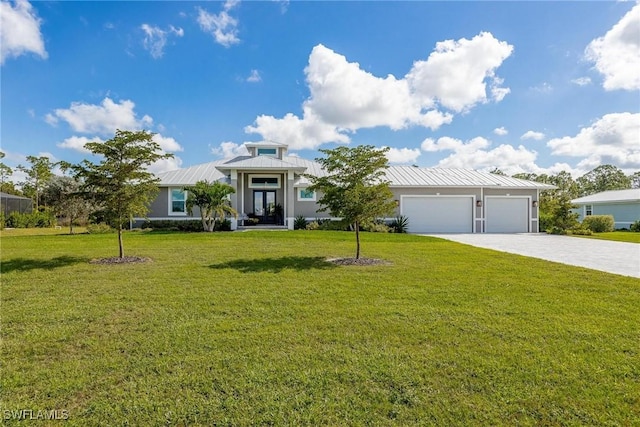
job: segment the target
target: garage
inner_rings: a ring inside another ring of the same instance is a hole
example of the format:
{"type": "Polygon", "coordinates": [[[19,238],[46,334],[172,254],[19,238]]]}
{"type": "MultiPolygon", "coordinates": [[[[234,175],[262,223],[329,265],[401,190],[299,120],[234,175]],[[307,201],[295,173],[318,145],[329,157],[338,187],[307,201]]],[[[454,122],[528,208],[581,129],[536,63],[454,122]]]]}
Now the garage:
{"type": "Polygon", "coordinates": [[[406,196],[401,198],[401,214],[408,218],[408,231],[412,233],[469,233],[473,232],[473,196],[406,196]]]}
{"type": "Polygon", "coordinates": [[[529,232],[530,215],[529,214],[529,198],[523,197],[487,197],[485,200],[485,232],[490,233],[524,233],[529,232]]]}

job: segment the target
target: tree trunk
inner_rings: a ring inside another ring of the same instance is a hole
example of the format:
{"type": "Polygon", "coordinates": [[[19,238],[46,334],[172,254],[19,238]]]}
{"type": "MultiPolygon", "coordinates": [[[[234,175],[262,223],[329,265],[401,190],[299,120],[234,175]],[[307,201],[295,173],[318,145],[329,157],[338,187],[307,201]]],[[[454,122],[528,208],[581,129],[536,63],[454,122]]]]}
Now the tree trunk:
{"type": "Polygon", "coordinates": [[[119,222],[118,227],[118,231],[119,251],[119,257],[124,259],[123,235],[122,237],[122,226],[121,222],[119,222]]]}
{"type": "Polygon", "coordinates": [[[203,227],[203,231],[207,232],[207,225],[205,216],[204,212],[203,214],[201,209],[201,219],[203,227]]]}
{"type": "Polygon", "coordinates": [[[355,224],[356,242],[356,259],[359,259],[360,255],[360,243],[359,228],[359,224],[356,220],[355,224]]]}

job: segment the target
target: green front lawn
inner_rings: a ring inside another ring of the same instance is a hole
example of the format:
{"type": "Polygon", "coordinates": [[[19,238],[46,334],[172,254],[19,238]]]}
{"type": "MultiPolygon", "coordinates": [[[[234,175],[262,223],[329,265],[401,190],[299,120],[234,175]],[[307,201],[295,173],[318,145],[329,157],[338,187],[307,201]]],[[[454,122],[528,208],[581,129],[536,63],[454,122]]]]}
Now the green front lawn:
{"type": "Polygon", "coordinates": [[[594,233],[589,236],[575,235],[575,237],[580,237],[615,241],[635,243],[640,243],[640,233],[636,232],[624,231],[616,231],[612,232],[594,233]]]}
{"type": "Polygon", "coordinates": [[[126,254],[153,258],[151,263],[126,265],[89,265],[89,259],[117,255],[116,235],[2,236],[2,255],[0,411],[7,425],[18,424],[9,411],[67,410],[69,425],[447,425],[638,425],[640,421],[640,280],[467,246],[435,238],[404,235],[362,233],[364,256],[389,260],[393,265],[336,267],[324,258],[352,256],[355,237],[350,233],[310,231],[283,232],[253,231],[242,233],[129,233],[124,237],[126,254]]]}

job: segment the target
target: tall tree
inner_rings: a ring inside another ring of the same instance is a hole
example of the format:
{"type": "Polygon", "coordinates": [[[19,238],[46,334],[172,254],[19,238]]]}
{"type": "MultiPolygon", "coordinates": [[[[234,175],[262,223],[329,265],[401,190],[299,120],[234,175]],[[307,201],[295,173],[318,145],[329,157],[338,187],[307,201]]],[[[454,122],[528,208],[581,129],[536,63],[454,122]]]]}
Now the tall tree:
{"type": "Polygon", "coordinates": [[[629,180],[630,180],[631,188],[640,188],[640,171],[637,171],[628,176],[629,180]]]}
{"type": "Polygon", "coordinates": [[[592,170],[576,180],[580,188],[580,194],[584,196],[610,190],[618,190],[631,188],[631,182],[630,178],[626,176],[622,170],[612,165],[601,165],[592,170]]]}
{"type": "Polygon", "coordinates": [[[16,167],[27,175],[26,181],[22,182],[23,192],[27,197],[30,197],[34,200],[36,212],[39,208],[39,203],[43,189],[53,176],[52,168],[56,166],[57,163],[53,163],[48,157],[42,156],[38,157],[34,156],[27,156],[27,160],[31,165],[30,167],[19,165],[16,167]]]}
{"type": "Polygon", "coordinates": [[[356,259],[360,258],[360,225],[373,221],[377,218],[391,214],[395,208],[395,203],[388,182],[385,178],[385,172],[388,167],[388,160],[386,156],[387,148],[377,149],[369,144],[352,148],[342,146],[335,149],[319,150],[327,156],[315,159],[323,166],[326,176],[304,175],[312,184],[308,189],[322,194],[318,202],[320,206],[319,211],[329,211],[331,215],[339,217],[353,225],[356,236],[356,259]]]}
{"type": "Polygon", "coordinates": [[[205,181],[199,181],[193,186],[189,186],[184,188],[187,193],[187,209],[190,215],[193,211],[193,208],[197,206],[199,208],[204,231],[210,232],[214,231],[216,220],[219,218],[224,219],[228,214],[237,217],[237,211],[231,207],[228,195],[235,193],[235,189],[230,185],[216,181],[212,183],[205,181]]]}
{"type": "MultiPolygon", "coordinates": [[[[20,193],[15,187],[13,181],[12,183],[9,179],[13,173],[13,170],[8,166],[1,162],[0,163],[0,191],[10,194],[15,194],[19,195],[20,193]]],[[[0,150],[0,159],[5,158],[5,153],[0,150]]]]}
{"type": "Polygon", "coordinates": [[[69,222],[70,234],[74,234],[73,226],[75,221],[82,218],[86,218],[93,208],[92,204],[80,194],[81,183],[74,178],[63,176],[56,176],[47,185],[43,193],[43,199],[48,205],[52,207],[56,216],[64,216],[69,222]]]}
{"type": "Polygon", "coordinates": [[[104,215],[118,229],[119,257],[124,259],[124,250],[122,234],[124,224],[135,216],[145,216],[153,199],[157,195],[159,179],[147,170],[148,166],[161,159],[172,158],[173,154],[163,154],[159,145],[152,140],[153,134],[147,131],[136,131],[116,130],[114,138],[104,142],[90,142],[85,144],[85,148],[103,159],[97,164],[86,160],[76,165],[68,165],[74,173],[75,177],[82,182],[81,193],[99,207],[104,215]]]}

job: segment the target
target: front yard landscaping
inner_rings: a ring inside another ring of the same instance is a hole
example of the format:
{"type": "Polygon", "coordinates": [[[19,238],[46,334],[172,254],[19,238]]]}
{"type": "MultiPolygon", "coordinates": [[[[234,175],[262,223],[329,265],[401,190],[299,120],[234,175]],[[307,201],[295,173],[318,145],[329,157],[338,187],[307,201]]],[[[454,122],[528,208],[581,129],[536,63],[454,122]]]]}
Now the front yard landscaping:
{"type": "Polygon", "coordinates": [[[255,231],[232,233],[137,232],[125,234],[126,255],[150,258],[150,262],[118,265],[91,264],[90,260],[118,255],[116,234],[13,236],[3,231],[2,242],[0,412],[6,425],[20,424],[13,411],[66,411],[68,425],[430,425],[640,425],[640,280],[467,246],[435,238],[394,234],[362,233],[362,256],[388,261],[386,265],[338,266],[326,259],[354,256],[353,233],[321,231],[255,231]]]}

